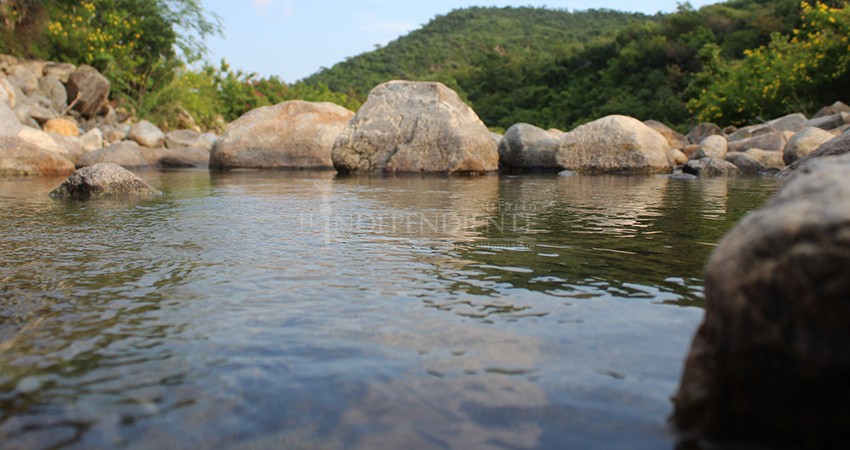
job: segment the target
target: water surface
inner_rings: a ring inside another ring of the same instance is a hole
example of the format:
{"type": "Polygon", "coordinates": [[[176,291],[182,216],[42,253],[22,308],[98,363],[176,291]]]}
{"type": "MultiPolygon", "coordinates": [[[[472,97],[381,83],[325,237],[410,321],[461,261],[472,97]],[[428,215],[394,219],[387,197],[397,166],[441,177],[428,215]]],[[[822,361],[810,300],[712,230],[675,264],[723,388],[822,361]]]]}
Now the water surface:
{"type": "Polygon", "coordinates": [[[757,178],[680,180],[658,177],[581,177],[533,176],[338,178],[332,173],[237,172],[224,174],[186,171],[141,174],[166,195],[145,201],[56,202],[46,195],[63,180],[47,178],[0,178],[0,448],[542,448],[671,448],[676,438],[665,424],[687,347],[702,315],[701,269],[717,241],[743,214],[760,206],[776,188],[774,180],[757,178]]]}

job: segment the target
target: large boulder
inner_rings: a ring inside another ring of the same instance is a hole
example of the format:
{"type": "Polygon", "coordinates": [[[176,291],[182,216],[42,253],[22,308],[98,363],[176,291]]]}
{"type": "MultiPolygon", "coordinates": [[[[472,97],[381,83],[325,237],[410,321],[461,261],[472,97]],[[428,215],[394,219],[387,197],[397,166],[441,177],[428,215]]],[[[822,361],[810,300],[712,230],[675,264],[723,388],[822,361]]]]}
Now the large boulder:
{"type": "Polygon", "coordinates": [[[102,163],[79,169],[72,173],[70,177],[57,188],[50,193],[50,197],[59,198],[86,199],[94,197],[130,197],[156,195],[160,193],[141,178],[118,165],[106,163],[102,163]]]}
{"type": "Polygon", "coordinates": [[[38,147],[18,137],[6,136],[0,136],[0,175],[63,175],[73,172],[74,164],[68,159],[55,152],[38,147]]]}
{"type": "Polygon", "coordinates": [[[722,159],[714,158],[703,158],[699,159],[692,159],[685,164],[682,169],[683,173],[693,175],[704,177],[723,176],[732,176],[740,174],[741,170],[733,164],[722,159]]]}
{"type": "Polygon", "coordinates": [[[779,176],[787,176],[800,169],[813,160],[830,156],[838,156],[850,153],[850,133],[844,133],[824,143],[814,151],[785,168],[780,172],[779,176]]]}
{"type": "Polygon", "coordinates": [[[634,118],[617,115],[613,115],[585,124],[564,135],[561,139],[556,157],[557,164],[566,169],[581,173],[670,173],[672,169],[668,156],[670,149],[668,142],[661,134],[634,118]]]}
{"type": "Polygon", "coordinates": [[[103,104],[108,97],[111,87],[109,81],[93,67],[84,64],[78,67],[70,76],[66,85],[68,97],[68,103],[70,104],[76,101],[74,109],[80,112],[85,118],[89,119],[97,115],[103,104]]]}
{"type": "Polygon", "coordinates": [[[77,167],[85,167],[100,163],[111,163],[119,165],[125,168],[139,168],[149,166],[148,160],[141,154],[141,148],[133,141],[123,141],[107,147],[86,153],[81,157],[77,163],[77,167]]]}
{"type": "Polygon", "coordinates": [[[850,373],[850,200],[850,155],[819,160],[799,172],[760,210],[747,216],[721,241],[705,269],[705,318],[693,341],[677,395],[673,419],[679,428],[700,440],[749,444],[754,448],[831,448],[846,439],[847,425],[850,421],[850,389],[846,389],[850,373]]]}
{"type": "Polygon", "coordinates": [[[690,144],[690,142],[687,137],[677,132],[665,124],[654,120],[648,120],[643,123],[663,135],[672,149],[682,150],[690,144]]]}
{"type": "Polygon", "coordinates": [[[355,113],[333,103],[317,103],[302,101],[288,101],[276,105],[254,109],[228,125],[225,132],[215,144],[210,155],[210,167],[216,169],[249,168],[282,169],[333,169],[331,154],[335,140],[355,113]]]}
{"type": "Polygon", "coordinates": [[[558,131],[553,132],[525,123],[519,123],[512,126],[507,130],[498,147],[500,166],[507,170],[531,170],[556,171],[560,170],[555,158],[559,145],[559,138],[564,134],[558,131]]]}
{"type": "Polygon", "coordinates": [[[7,104],[3,102],[0,102],[0,137],[7,136],[16,136],[23,127],[17,116],[7,104]]]}
{"type": "Polygon", "coordinates": [[[807,127],[798,132],[790,138],[785,147],[783,153],[783,160],[786,165],[792,164],[799,159],[811,153],[824,143],[836,137],[831,133],[822,129],[814,127],[807,127]]]}
{"type": "Polygon", "coordinates": [[[132,125],[128,137],[143,147],[152,148],[161,148],[164,144],[165,135],[156,125],[146,120],[142,120],[132,125]]]}
{"type": "Polygon", "coordinates": [[[429,82],[391,81],[378,86],[371,91],[367,100],[335,142],[332,155],[334,167],[341,173],[364,172],[401,172],[478,173],[498,170],[498,151],[496,143],[487,128],[471,108],[453,91],[441,83],[429,82]]]}
{"type": "Polygon", "coordinates": [[[701,142],[699,144],[699,151],[694,155],[694,159],[710,158],[723,159],[728,151],[728,141],[724,136],[718,135],[712,135],[707,137],[701,142]]]}

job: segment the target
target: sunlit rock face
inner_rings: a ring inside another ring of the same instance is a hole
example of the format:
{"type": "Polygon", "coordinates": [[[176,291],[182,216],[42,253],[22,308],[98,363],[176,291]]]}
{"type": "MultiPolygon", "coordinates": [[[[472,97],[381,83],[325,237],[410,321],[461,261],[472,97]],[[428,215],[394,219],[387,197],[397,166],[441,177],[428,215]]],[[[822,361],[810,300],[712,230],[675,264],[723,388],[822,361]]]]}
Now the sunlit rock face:
{"type": "Polygon", "coordinates": [[[484,173],[498,170],[498,153],[497,144],[486,127],[471,108],[453,91],[441,83],[428,82],[392,81],[380,85],[372,90],[367,100],[334,144],[333,163],[339,173],[484,173]]]}
{"type": "Polygon", "coordinates": [[[795,173],[764,208],[747,216],[723,239],[707,265],[705,276],[706,316],[694,340],[675,401],[674,423],[700,438],[719,441],[735,441],[793,448],[824,448],[844,438],[850,418],[850,391],[845,387],[850,373],[850,183],[845,175],[850,168],[850,155],[814,160],[795,173]]]}
{"type": "Polygon", "coordinates": [[[603,118],[581,126],[562,136],[556,156],[556,162],[560,167],[580,173],[630,173],[634,174],[667,173],[673,171],[668,157],[671,148],[664,136],[636,119],[630,117],[614,115],[603,118]]]}
{"type": "Polygon", "coordinates": [[[342,131],[354,113],[342,107],[329,103],[315,103],[303,101],[288,101],[276,105],[254,109],[228,125],[224,135],[215,143],[210,156],[210,168],[223,170],[241,168],[270,169],[332,169],[331,152],[335,140],[342,131]]]}

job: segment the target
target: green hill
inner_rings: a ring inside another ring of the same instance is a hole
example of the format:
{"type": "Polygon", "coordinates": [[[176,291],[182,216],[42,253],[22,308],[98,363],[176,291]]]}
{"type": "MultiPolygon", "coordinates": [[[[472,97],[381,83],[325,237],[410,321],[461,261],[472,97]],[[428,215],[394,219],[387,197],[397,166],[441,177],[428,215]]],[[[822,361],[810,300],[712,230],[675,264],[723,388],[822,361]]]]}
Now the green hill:
{"type": "MultiPolygon", "coordinates": [[[[675,13],[650,16],[605,10],[570,11],[539,8],[473,8],[452,11],[384,47],[351,58],[302,80],[299,84],[329,87],[333,91],[354,95],[362,101],[370,89],[381,82],[397,79],[442,81],[454,89],[471,104],[488,126],[504,129],[517,122],[530,122],[540,126],[567,129],[609,114],[626,114],[642,119],[657,119],[682,128],[695,122],[696,111],[688,111],[688,103],[713,81],[703,71],[710,62],[716,74],[718,60],[731,71],[747,50],[771,43],[772,35],[780,41],[789,40],[793,30],[801,26],[801,3],[797,0],[733,0],[696,9],[684,2],[675,13]]],[[[752,117],[761,114],[777,114],[800,105],[780,105],[769,111],[744,111],[752,117]]],[[[829,6],[845,6],[847,1],[826,1],[829,6]]],[[[810,106],[826,100],[818,98],[807,102],[810,106]]]]}

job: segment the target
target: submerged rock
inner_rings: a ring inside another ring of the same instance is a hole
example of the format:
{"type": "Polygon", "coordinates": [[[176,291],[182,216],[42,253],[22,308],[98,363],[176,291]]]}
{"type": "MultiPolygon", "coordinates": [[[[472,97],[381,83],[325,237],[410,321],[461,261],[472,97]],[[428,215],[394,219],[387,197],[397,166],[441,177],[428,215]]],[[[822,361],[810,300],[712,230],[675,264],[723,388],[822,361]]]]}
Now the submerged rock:
{"type": "Polygon", "coordinates": [[[705,319],[695,336],[676,397],[673,421],[683,430],[695,434],[697,439],[792,448],[828,448],[845,439],[850,416],[850,390],[846,389],[850,373],[850,178],[850,155],[813,161],[784,186],[762,209],[745,217],[721,242],[705,268],[705,319]]]}
{"type": "Polygon", "coordinates": [[[487,128],[470,107],[453,91],[441,83],[428,82],[391,81],[378,86],[370,92],[368,99],[335,142],[332,155],[334,167],[341,173],[368,172],[389,172],[477,173],[497,171],[499,162],[497,145],[487,128]]]}
{"type": "Polygon", "coordinates": [[[561,138],[556,156],[559,167],[583,173],[670,173],[672,169],[668,156],[670,149],[668,142],[661,134],[637,120],[626,116],[612,115],[581,126],[566,134],[561,138]]]}
{"type": "Polygon", "coordinates": [[[345,128],[354,113],[340,106],[329,103],[317,103],[302,101],[288,101],[275,105],[254,109],[230,124],[223,135],[214,144],[210,157],[210,167],[216,169],[252,168],[263,169],[333,169],[331,154],[336,138],[345,128]]]}
{"type": "Polygon", "coordinates": [[[100,163],[77,170],[61,185],[49,194],[53,198],[66,198],[85,199],[95,197],[111,197],[156,195],[161,193],[139,177],[118,165],[109,163],[100,163]]]}

